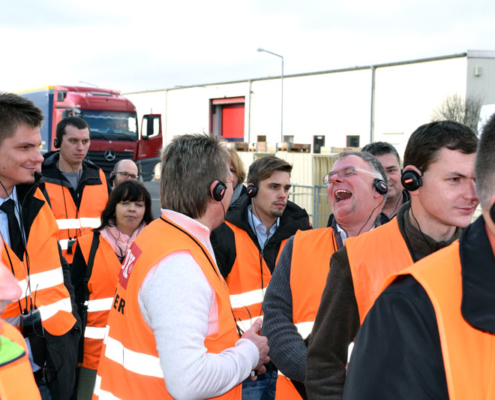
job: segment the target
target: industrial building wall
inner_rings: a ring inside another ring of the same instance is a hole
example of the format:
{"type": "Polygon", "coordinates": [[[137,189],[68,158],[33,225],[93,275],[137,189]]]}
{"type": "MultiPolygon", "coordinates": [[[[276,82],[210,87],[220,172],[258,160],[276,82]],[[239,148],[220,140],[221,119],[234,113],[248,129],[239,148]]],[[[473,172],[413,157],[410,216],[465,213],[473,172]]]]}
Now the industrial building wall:
{"type": "Polygon", "coordinates": [[[473,97],[482,99],[482,104],[495,104],[495,52],[485,52],[469,51],[468,56],[467,77],[467,95],[473,97]],[[489,53],[492,58],[480,57],[483,53],[489,53]]]}
{"type": "MultiPolygon", "coordinates": [[[[342,72],[284,78],[284,135],[293,136],[294,143],[312,143],[314,135],[322,135],[326,137],[325,146],[346,147],[346,135],[361,135],[361,141],[369,136],[369,125],[371,90],[371,76],[370,69],[361,69],[342,72]]],[[[251,137],[254,142],[258,135],[266,135],[268,142],[280,142],[280,98],[280,79],[270,80],[253,81],[252,86],[251,129],[251,137]]]]}
{"type": "Polygon", "coordinates": [[[430,121],[434,110],[441,104],[446,95],[457,93],[464,97],[466,92],[466,79],[467,57],[449,59],[379,68],[376,69],[375,82],[375,106],[374,141],[388,141],[397,147],[399,154],[403,154],[408,138],[417,127],[430,121]]]}

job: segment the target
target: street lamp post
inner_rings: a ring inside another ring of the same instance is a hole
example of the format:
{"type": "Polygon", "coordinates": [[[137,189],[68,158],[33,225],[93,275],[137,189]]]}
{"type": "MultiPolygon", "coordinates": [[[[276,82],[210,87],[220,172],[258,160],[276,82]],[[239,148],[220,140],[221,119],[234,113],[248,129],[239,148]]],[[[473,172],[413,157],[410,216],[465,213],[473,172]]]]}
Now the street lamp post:
{"type": "Polygon", "coordinates": [[[257,51],[260,52],[265,52],[275,56],[281,58],[281,67],[282,65],[281,74],[281,134],[280,132],[281,138],[281,143],[284,142],[283,131],[283,90],[284,64],[284,58],[283,56],[267,50],[258,47],[257,51]]]}

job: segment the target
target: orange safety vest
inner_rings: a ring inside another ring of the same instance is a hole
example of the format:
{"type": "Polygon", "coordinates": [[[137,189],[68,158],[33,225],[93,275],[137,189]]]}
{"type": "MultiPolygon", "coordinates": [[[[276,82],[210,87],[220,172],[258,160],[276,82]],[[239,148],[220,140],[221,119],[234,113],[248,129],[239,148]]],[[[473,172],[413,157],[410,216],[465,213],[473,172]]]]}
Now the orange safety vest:
{"type": "Polygon", "coordinates": [[[430,298],[435,311],[439,333],[450,399],[455,400],[484,399],[495,399],[495,382],[493,378],[495,354],[495,335],[491,333],[480,331],[469,324],[462,316],[461,307],[463,291],[462,280],[462,270],[459,253],[459,242],[457,241],[449,246],[421,260],[412,266],[388,278],[385,283],[389,285],[399,275],[410,274],[420,283],[430,298]]]}
{"type": "MultiPolygon", "coordinates": [[[[89,294],[87,317],[86,325],[84,333],[84,354],[82,367],[97,370],[104,338],[108,317],[111,307],[117,281],[121,267],[121,264],[110,244],[100,235],[99,245],[95,255],[93,270],[88,284],[89,294]]],[[[78,245],[88,266],[89,259],[94,233],[82,236],[78,240],[78,245]]]]}
{"type": "Polygon", "coordinates": [[[397,218],[393,218],[390,222],[371,231],[360,235],[356,237],[348,238],[345,244],[347,251],[353,282],[354,290],[358,307],[361,324],[377,298],[381,292],[383,283],[387,277],[404,269],[413,264],[413,260],[406,243],[399,229],[397,218]]]}
{"type": "Polygon", "coordinates": [[[12,400],[25,399],[34,400],[41,399],[40,393],[36,384],[34,378],[28,356],[26,344],[21,334],[12,326],[6,322],[0,320],[0,332],[2,343],[0,349],[0,399],[5,400],[12,400]],[[8,351],[8,347],[12,350],[10,355],[4,354],[8,351]]]}
{"type": "Polygon", "coordinates": [[[64,277],[57,242],[58,228],[48,203],[40,190],[36,189],[34,197],[44,202],[30,229],[29,235],[27,239],[26,250],[27,255],[22,262],[6,243],[2,258],[4,265],[12,271],[22,289],[22,297],[17,301],[10,302],[1,317],[13,325],[20,326],[19,316],[24,309],[31,309],[31,302],[40,310],[43,327],[52,335],[59,336],[68,332],[77,321],[72,314],[72,306],[69,293],[64,283],[64,277]]]}
{"type": "MultiPolygon", "coordinates": [[[[322,228],[309,231],[299,231],[294,235],[293,243],[290,282],[292,297],[293,322],[303,339],[307,338],[311,332],[325,286],[330,267],[330,260],[337,247],[333,228],[322,228]]],[[[279,371],[276,389],[276,399],[301,399],[300,395],[288,378],[279,371]]]]}
{"type": "MultiPolygon", "coordinates": [[[[226,280],[230,294],[230,299],[235,318],[240,328],[245,332],[258,317],[262,316],[262,303],[264,298],[265,292],[271,278],[271,273],[262,256],[260,251],[247,232],[226,221],[226,224],[233,230],[235,238],[236,258],[233,267],[226,280]]],[[[277,263],[284,246],[287,240],[282,240],[277,257],[277,263]]]]}
{"type": "Polygon", "coordinates": [[[99,227],[101,223],[101,214],[105,207],[108,201],[108,188],[106,178],[103,171],[99,168],[99,174],[102,184],[100,185],[86,185],[83,190],[78,210],[68,187],[49,182],[45,182],[46,190],[49,196],[53,212],[59,228],[59,242],[61,246],[63,255],[69,264],[72,263],[74,251],[71,255],[67,253],[68,245],[70,239],[75,239],[99,227]]]}
{"type": "MultiPolygon", "coordinates": [[[[154,333],[144,320],[139,307],[138,294],[144,280],[150,270],[169,254],[183,250],[189,251],[198,263],[215,292],[218,308],[218,333],[206,336],[204,344],[208,352],[217,354],[228,348],[234,347],[239,338],[230,306],[228,290],[224,281],[210,256],[207,249],[191,240],[187,235],[180,232],[170,220],[166,219],[170,224],[159,219],[149,224],[135,240],[122,266],[108,322],[108,335],[105,339],[101,355],[93,399],[99,398],[148,399],[156,398],[165,399],[173,399],[167,391],[159,360],[154,333]]],[[[229,400],[240,399],[243,394],[240,383],[226,393],[215,398],[229,400]]]]}

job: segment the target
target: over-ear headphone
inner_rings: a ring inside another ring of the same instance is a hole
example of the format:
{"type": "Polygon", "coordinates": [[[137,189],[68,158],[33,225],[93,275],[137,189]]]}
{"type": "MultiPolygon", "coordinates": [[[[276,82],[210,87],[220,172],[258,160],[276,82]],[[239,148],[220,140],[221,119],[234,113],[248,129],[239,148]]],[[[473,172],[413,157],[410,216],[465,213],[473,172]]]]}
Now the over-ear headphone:
{"type": "Polygon", "coordinates": [[[212,199],[218,202],[221,202],[225,195],[227,188],[227,186],[221,181],[217,181],[216,185],[211,189],[210,196],[212,199]]]}
{"type": "Polygon", "coordinates": [[[111,171],[109,176],[109,180],[112,182],[115,180],[116,176],[117,175],[113,172],[115,171],[111,171]]]}
{"type": "Polygon", "coordinates": [[[55,138],[53,144],[56,149],[59,149],[61,146],[61,140],[57,138],[55,138]]]}
{"type": "Polygon", "coordinates": [[[376,191],[382,196],[387,194],[388,192],[388,183],[381,179],[375,179],[373,185],[376,191]]]}
{"type": "Polygon", "coordinates": [[[402,185],[406,190],[411,191],[415,191],[420,188],[423,184],[422,179],[422,174],[420,175],[417,171],[413,170],[407,170],[402,173],[401,177],[401,181],[402,185]]]}
{"type": "Polygon", "coordinates": [[[490,211],[490,216],[493,222],[495,223],[495,203],[491,206],[490,211]]]}
{"type": "Polygon", "coordinates": [[[247,185],[247,196],[250,198],[255,198],[258,192],[258,188],[255,184],[251,183],[247,185]]]}

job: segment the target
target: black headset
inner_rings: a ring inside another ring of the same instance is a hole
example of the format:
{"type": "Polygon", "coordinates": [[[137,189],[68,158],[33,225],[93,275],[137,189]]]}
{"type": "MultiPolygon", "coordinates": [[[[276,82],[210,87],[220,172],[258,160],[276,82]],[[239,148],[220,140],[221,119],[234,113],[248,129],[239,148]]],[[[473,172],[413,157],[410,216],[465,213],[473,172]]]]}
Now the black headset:
{"type": "Polygon", "coordinates": [[[423,174],[421,172],[421,175],[417,172],[414,170],[407,170],[402,173],[401,178],[401,182],[403,187],[408,191],[415,191],[419,189],[423,184],[422,179],[423,174]]]}
{"type": "Polygon", "coordinates": [[[490,211],[490,216],[493,222],[495,223],[495,203],[491,206],[490,211]]]}
{"type": "Polygon", "coordinates": [[[252,198],[256,197],[256,196],[258,192],[258,188],[255,184],[251,183],[247,185],[247,196],[252,199],[252,198]]]}
{"type": "Polygon", "coordinates": [[[53,144],[56,149],[59,149],[61,146],[61,140],[57,138],[55,138],[53,144]]]}
{"type": "Polygon", "coordinates": [[[388,192],[388,186],[387,182],[381,179],[374,179],[374,181],[373,185],[375,189],[379,194],[383,196],[387,194],[388,192]]]}
{"type": "Polygon", "coordinates": [[[227,188],[227,186],[221,181],[217,181],[216,185],[213,187],[210,193],[210,197],[214,200],[218,202],[221,202],[225,195],[227,188]]]}

